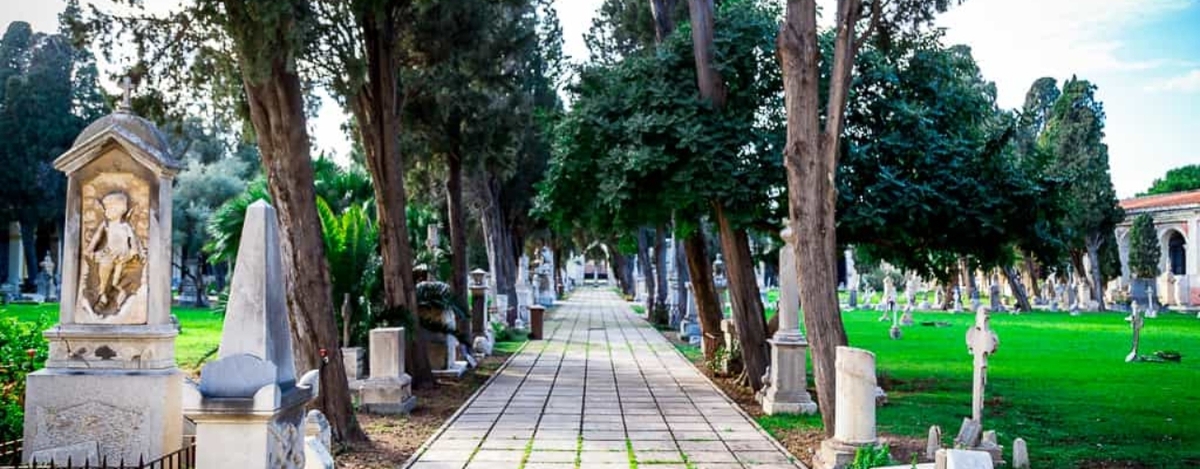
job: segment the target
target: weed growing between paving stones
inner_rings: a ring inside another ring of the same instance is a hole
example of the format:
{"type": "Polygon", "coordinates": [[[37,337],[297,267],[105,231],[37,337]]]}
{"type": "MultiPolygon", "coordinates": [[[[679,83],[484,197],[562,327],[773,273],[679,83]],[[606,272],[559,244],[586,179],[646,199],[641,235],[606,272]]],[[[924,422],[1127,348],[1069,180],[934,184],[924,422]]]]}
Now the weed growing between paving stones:
{"type": "Polygon", "coordinates": [[[518,468],[524,468],[528,461],[531,455],[534,441],[534,439],[530,439],[525,446],[523,455],[519,464],[518,468]]]}
{"type": "Polygon", "coordinates": [[[631,469],[637,469],[639,464],[636,457],[632,444],[631,440],[627,439],[625,441],[626,445],[626,449],[628,457],[629,463],[631,469]]]}

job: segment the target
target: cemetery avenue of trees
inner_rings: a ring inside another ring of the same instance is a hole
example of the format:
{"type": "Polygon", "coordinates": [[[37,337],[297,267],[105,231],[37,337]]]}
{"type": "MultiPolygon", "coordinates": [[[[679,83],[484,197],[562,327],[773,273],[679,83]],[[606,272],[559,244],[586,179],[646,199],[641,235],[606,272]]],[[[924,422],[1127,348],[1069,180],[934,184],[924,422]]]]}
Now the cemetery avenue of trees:
{"type": "MultiPolygon", "coordinates": [[[[1020,109],[1005,109],[967,46],[948,43],[932,21],[958,1],[836,0],[836,9],[817,11],[815,0],[604,0],[585,37],[590,59],[564,57],[562,28],[552,0],[186,0],[164,13],[143,2],[69,2],[57,31],[36,31],[25,21],[8,24],[0,45],[0,217],[9,224],[10,248],[1,250],[6,301],[48,291],[44,259],[59,265],[67,180],[52,165],[87,125],[116,110],[123,98],[100,85],[129,79],[132,111],[163,129],[172,155],[182,164],[172,190],[172,283],[177,304],[223,311],[247,213],[256,201],[267,200],[276,211],[297,372],[321,368],[317,401],[339,443],[369,440],[357,417],[341,349],[365,345],[376,327],[406,327],[404,362],[414,390],[440,386],[430,362],[435,334],[451,333],[472,344],[470,271],[487,270],[489,304],[517,310],[529,267],[548,266],[555,295],[601,277],[662,329],[676,328],[694,310],[704,360],[751,393],[767,388],[774,335],[782,327],[776,297],[782,256],[794,258],[801,325],[811,358],[810,378],[826,437],[835,434],[836,348],[850,344],[842,311],[891,301],[896,310],[923,301],[933,311],[973,310],[984,304],[1015,312],[1172,307],[1193,310],[1200,302],[1195,210],[1200,201],[1200,164],[1172,169],[1137,198],[1119,201],[1110,176],[1104,105],[1087,76],[1045,77],[1032,82],[1020,109]],[[324,94],[351,117],[342,130],[353,145],[349,155],[326,154],[313,145],[314,119],[324,94]],[[418,311],[433,308],[456,312],[457,330],[418,311]],[[796,233],[794,246],[780,238],[784,227],[796,233]],[[726,318],[735,326],[731,337],[721,330],[726,318]]],[[[23,397],[6,385],[23,381],[25,372],[0,364],[0,442],[20,438],[23,397]]],[[[40,329],[49,322],[0,340],[3,363],[45,361],[40,329]]]]}

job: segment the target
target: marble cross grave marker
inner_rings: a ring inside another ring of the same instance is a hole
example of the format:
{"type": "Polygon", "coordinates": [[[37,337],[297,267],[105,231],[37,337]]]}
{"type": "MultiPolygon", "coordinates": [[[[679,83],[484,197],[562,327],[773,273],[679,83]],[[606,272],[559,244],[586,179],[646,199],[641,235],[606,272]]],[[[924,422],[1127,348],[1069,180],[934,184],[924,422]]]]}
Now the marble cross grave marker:
{"type": "Polygon", "coordinates": [[[984,308],[980,308],[977,312],[974,326],[969,329],[966,336],[967,349],[974,357],[974,364],[972,414],[973,420],[981,423],[988,356],[996,352],[999,342],[997,335],[989,327],[988,311],[984,308]]]}
{"type": "Polygon", "coordinates": [[[1139,309],[1135,307],[1131,315],[1130,320],[1132,332],[1132,341],[1131,350],[1124,361],[1131,362],[1138,360],[1138,350],[1140,339],[1140,332],[1144,325],[1143,313],[1139,309]]]}

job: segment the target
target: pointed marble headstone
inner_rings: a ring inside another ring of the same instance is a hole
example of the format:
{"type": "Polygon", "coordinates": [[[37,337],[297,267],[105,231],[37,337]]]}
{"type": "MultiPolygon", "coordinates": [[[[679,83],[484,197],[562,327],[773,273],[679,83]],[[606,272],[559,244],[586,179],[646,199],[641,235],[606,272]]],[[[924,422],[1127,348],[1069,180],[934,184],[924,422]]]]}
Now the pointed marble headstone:
{"type": "Polygon", "coordinates": [[[206,365],[202,370],[199,384],[189,382],[183,393],[183,414],[196,424],[196,444],[201,447],[232,447],[237,451],[202,451],[197,454],[196,469],[214,469],[232,467],[253,469],[305,467],[306,449],[304,424],[305,406],[319,393],[319,370],[310,370],[298,381],[292,351],[288,308],[285,297],[277,223],[274,208],[260,200],[247,209],[217,360],[206,365]]]}
{"type": "Polygon", "coordinates": [[[218,358],[224,358],[242,354],[252,355],[276,366],[276,381],[282,388],[294,383],[296,378],[282,270],[278,227],[274,209],[261,199],[250,205],[247,211],[230,289],[230,293],[218,358]]]}

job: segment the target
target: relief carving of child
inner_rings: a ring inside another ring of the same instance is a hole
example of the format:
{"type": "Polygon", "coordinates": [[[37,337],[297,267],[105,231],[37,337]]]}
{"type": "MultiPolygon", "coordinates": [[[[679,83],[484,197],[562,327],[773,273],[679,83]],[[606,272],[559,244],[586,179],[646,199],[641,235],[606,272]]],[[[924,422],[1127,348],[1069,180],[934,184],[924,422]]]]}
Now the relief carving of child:
{"type": "Polygon", "coordinates": [[[127,263],[136,259],[144,259],[143,247],[137,236],[133,227],[126,219],[129,211],[129,197],[120,192],[114,192],[104,196],[101,202],[105,218],[94,233],[84,252],[95,262],[98,270],[97,299],[96,305],[112,304],[118,307],[125,301],[128,295],[119,285],[123,271],[127,263]],[[109,303],[109,289],[117,290],[116,303],[109,303]]]}

